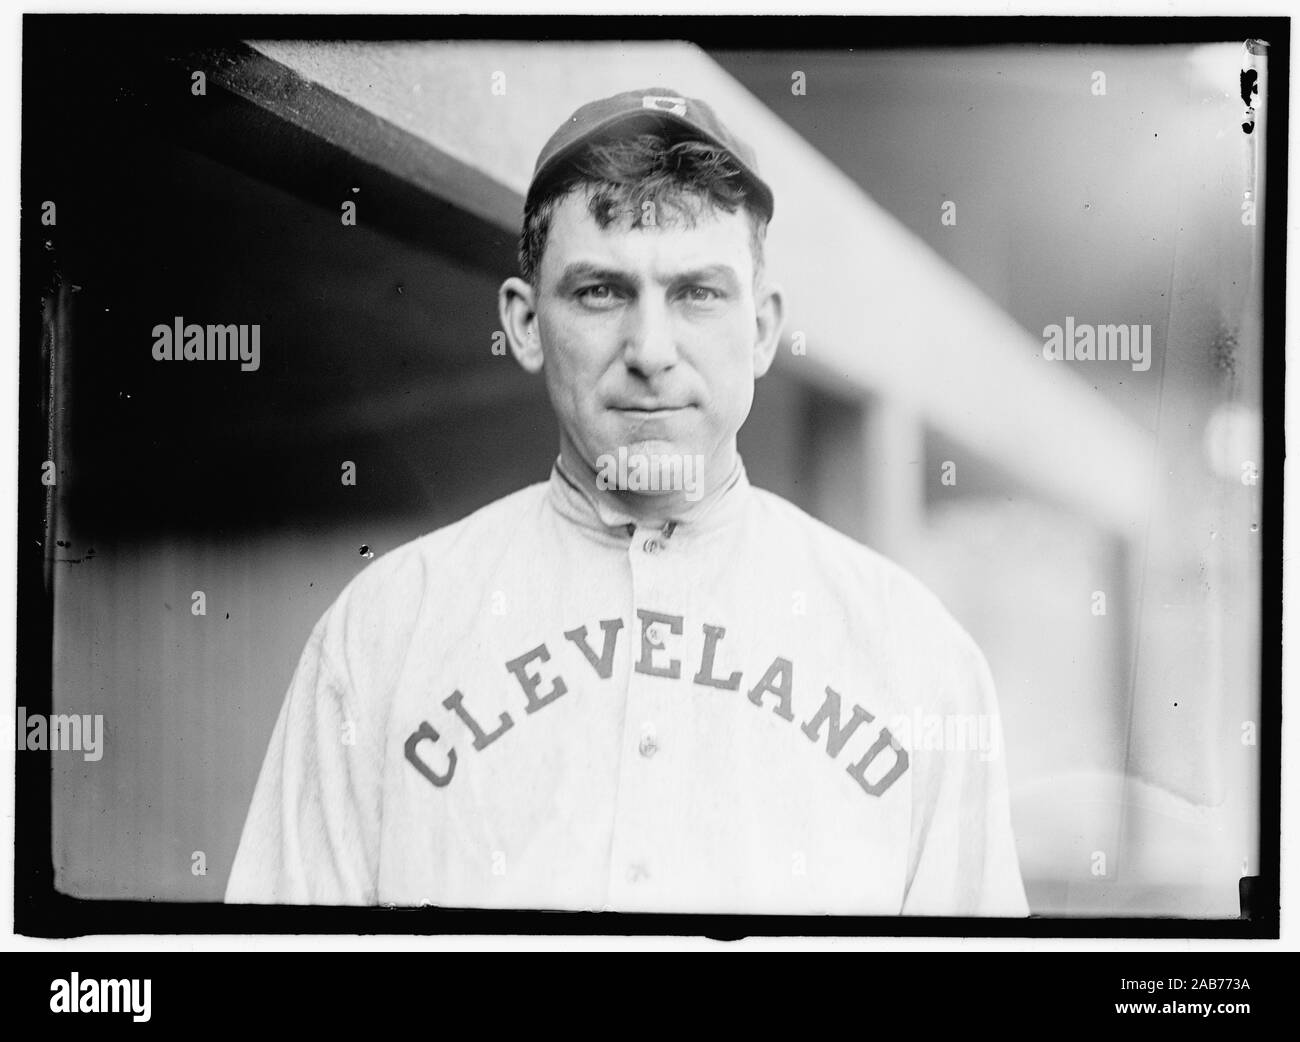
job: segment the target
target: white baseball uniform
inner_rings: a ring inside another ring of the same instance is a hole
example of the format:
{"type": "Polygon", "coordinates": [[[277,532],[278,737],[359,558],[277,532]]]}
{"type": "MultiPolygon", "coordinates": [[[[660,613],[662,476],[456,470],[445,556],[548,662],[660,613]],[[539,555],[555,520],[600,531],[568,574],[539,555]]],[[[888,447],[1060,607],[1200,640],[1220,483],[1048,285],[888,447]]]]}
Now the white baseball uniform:
{"type": "Polygon", "coordinates": [[[557,464],[550,477],[375,560],[352,581],[315,627],[299,662],[272,737],[227,890],[227,901],[685,912],[989,915],[1027,915],[1012,832],[994,688],[981,652],[928,591],[897,566],[769,493],[753,488],[739,462],[726,485],[662,531],[637,525],[609,495],[578,486],[557,464]]]}

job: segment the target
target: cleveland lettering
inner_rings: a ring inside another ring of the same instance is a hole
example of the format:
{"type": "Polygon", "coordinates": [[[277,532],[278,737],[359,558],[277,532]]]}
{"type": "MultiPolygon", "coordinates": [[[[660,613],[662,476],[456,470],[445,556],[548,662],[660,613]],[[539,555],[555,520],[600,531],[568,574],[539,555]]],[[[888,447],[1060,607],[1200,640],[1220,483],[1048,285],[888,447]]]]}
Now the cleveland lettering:
{"type": "MultiPolygon", "coordinates": [[[[815,708],[811,703],[796,713],[793,660],[776,655],[751,686],[745,688],[740,670],[719,677],[716,668],[718,650],[727,633],[723,626],[703,623],[703,649],[690,683],[703,691],[745,691],[744,701],[759,711],[767,706],[777,717],[797,727],[808,741],[822,745],[829,759],[837,761],[862,730],[862,739],[846,757],[845,773],[869,796],[881,797],[909,767],[909,754],[886,726],[874,730],[875,716],[857,703],[845,706],[841,693],[826,685],[815,708]]],[[[681,660],[672,656],[665,637],[680,637],[685,631],[684,617],[645,609],[637,609],[638,633],[633,671],[641,675],[675,681],[684,676],[681,660]]],[[[569,685],[557,671],[546,668],[553,655],[544,642],[503,663],[521,691],[524,716],[543,711],[569,691],[569,685]]],[[[451,784],[460,758],[456,748],[438,748],[442,737],[432,724],[422,719],[403,744],[406,761],[437,789],[451,784]]],[[[592,644],[592,631],[585,624],[562,634],[581,654],[599,680],[610,680],[618,639],[626,624],[622,618],[599,621],[599,650],[592,644]]],[[[503,711],[495,721],[481,721],[472,714],[463,691],[455,690],[440,703],[464,725],[472,737],[471,749],[477,754],[487,749],[516,726],[512,714],[503,711]]]]}

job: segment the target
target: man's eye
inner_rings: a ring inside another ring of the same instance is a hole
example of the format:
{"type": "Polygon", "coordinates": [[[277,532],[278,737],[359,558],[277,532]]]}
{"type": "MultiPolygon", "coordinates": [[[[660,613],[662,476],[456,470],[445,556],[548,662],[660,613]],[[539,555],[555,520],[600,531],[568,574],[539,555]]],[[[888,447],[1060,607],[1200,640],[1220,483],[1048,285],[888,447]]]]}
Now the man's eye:
{"type": "Polygon", "coordinates": [[[577,294],[579,300],[584,303],[596,306],[604,305],[616,300],[617,296],[613,288],[607,284],[601,284],[581,288],[577,294]]]}
{"type": "Polygon", "coordinates": [[[684,292],[685,299],[692,303],[698,303],[705,304],[714,302],[720,299],[721,295],[715,290],[709,287],[701,286],[690,286],[684,292]]]}

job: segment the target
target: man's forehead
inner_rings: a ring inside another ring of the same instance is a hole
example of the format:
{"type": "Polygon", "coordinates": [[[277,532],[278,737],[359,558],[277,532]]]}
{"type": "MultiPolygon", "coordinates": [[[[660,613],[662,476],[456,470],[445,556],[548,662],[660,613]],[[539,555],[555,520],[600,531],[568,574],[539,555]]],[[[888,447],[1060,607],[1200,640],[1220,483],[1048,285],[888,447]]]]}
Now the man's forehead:
{"type": "Polygon", "coordinates": [[[632,208],[611,214],[613,218],[604,228],[591,211],[588,196],[572,192],[558,204],[550,223],[544,264],[557,274],[573,261],[610,264],[647,265],[666,270],[686,270],[721,264],[729,265],[743,278],[753,266],[750,248],[751,229],[747,215],[740,209],[730,213],[707,203],[686,208],[651,202],[653,209],[632,208]]]}

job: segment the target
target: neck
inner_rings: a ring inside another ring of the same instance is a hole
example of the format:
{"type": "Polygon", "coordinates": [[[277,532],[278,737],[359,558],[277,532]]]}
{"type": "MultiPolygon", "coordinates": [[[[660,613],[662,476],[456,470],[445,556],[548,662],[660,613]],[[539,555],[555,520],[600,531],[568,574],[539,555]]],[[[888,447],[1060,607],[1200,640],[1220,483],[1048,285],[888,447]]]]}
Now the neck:
{"type": "Polygon", "coordinates": [[[637,525],[660,527],[669,522],[684,520],[703,511],[727,488],[738,461],[734,439],[722,447],[721,451],[705,459],[696,474],[696,458],[682,462],[682,469],[678,473],[688,479],[688,488],[659,488],[637,489],[638,470],[636,454],[624,455],[623,459],[614,458],[615,464],[622,463],[622,468],[611,467],[603,471],[590,464],[566,438],[561,438],[559,464],[569,479],[599,499],[603,497],[636,520],[637,525]],[[620,482],[609,483],[608,479],[611,475],[618,479],[625,479],[630,487],[618,487],[620,482]]]}

